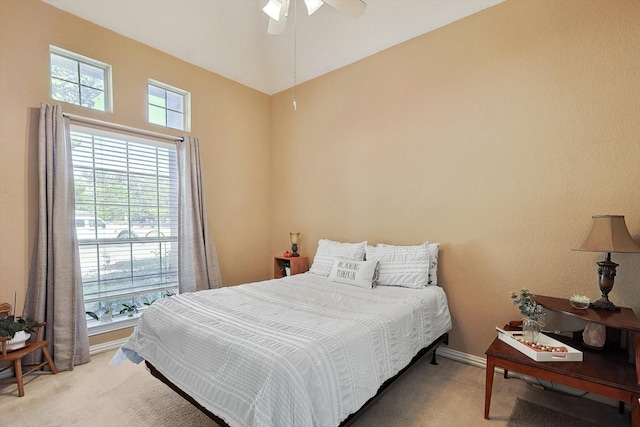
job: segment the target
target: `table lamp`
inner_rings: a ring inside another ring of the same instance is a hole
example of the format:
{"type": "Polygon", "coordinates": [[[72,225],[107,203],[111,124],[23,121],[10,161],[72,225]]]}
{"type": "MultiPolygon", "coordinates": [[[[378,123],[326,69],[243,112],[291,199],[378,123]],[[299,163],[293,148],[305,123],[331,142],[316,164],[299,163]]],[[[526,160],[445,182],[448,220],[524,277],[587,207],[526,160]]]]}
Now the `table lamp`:
{"type": "Polygon", "coordinates": [[[574,250],[580,251],[601,252],[606,253],[604,260],[597,263],[598,267],[599,285],[602,295],[599,300],[591,304],[591,308],[617,311],[621,310],[608,300],[608,295],[613,287],[617,264],[611,261],[611,253],[640,253],[640,249],[630,235],[625,223],[624,216],[618,215],[597,215],[593,217],[592,227],[590,232],[586,239],[579,248],[574,250]]]}
{"type": "Polygon", "coordinates": [[[297,251],[298,251],[298,244],[300,237],[301,233],[297,232],[298,233],[291,233],[290,231],[290,239],[292,246],[292,257],[298,257],[300,256],[297,251]]]}

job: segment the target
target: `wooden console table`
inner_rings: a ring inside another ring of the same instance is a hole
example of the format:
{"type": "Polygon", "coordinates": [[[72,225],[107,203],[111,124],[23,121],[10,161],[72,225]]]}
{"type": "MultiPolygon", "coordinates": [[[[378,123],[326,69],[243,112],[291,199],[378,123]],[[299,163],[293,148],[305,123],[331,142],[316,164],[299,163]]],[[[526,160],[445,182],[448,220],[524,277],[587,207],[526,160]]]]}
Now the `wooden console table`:
{"type": "Polygon", "coordinates": [[[622,308],[620,312],[614,312],[590,309],[580,310],[571,307],[568,300],[553,297],[537,296],[535,300],[549,310],[561,312],[628,332],[629,337],[634,337],[628,344],[634,351],[636,364],[630,363],[627,351],[617,351],[606,348],[600,351],[593,351],[567,337],[553,335],[553,337],[583,352],[583,362],[537,362],[521,352],[496,338],[486,351],[486,378],[484,419],[489,419],[490,404],[495,367],[504,368],[504,378],[508,378],[508,371],[512,370],[523,374],[612,398],[622,403],[631,403],[632,427],[640,427],[640,341],[637,334],[640,330],[640,322],[631,309],[622,308]]]}

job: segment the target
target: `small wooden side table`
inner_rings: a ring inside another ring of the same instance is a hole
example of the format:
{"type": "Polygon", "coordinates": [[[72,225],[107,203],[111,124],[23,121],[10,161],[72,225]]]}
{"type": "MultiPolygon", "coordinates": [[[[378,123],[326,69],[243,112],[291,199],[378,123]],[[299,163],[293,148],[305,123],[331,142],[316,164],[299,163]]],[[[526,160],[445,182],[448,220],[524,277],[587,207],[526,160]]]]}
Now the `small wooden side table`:
{"type": "Polygon", "coordinates": [[[283,271],[284,267],[290,267],[290,274],[293,275],[302,273],[307,272],[309,268],[308,261],[308,257],[298,256],[300,257],[289,257],[276,256],[274,259],[274,278],[281,278],[286,276],[283,271]]]}

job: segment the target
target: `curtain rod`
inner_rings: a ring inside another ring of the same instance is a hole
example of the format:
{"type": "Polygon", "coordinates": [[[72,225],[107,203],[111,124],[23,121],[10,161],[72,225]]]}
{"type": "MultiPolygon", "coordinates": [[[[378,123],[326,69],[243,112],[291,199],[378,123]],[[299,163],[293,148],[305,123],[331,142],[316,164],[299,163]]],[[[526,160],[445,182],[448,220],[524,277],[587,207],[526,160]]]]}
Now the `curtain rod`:
{"type": "Polygon", "coordinates": [[[87,124],[91,124],[127,132],[144,136],[173,141],[184,141],[184,138],[145,130],[127,126],[92,118],[85,117],[63,112],[63,116],[64,116],[75,122],[87,124]]]}

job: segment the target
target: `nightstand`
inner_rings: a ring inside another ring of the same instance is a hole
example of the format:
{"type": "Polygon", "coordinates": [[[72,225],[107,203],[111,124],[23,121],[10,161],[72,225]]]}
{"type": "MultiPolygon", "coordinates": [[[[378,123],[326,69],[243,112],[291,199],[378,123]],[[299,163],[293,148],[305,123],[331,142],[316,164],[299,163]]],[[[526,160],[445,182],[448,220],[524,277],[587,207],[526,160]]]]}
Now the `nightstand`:
{"type": "Polygon", "coordinates": [[[300,257],[287,257],[276,256],[274,259],[274,278],[280,278],[285,277],[284,267],[290,267],[290,275],[300,274],[308,271],[309,267],[308,262],[308,257],[298,256],[300,257]]]}

